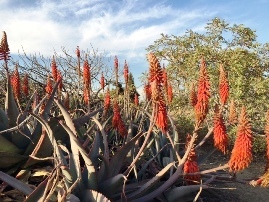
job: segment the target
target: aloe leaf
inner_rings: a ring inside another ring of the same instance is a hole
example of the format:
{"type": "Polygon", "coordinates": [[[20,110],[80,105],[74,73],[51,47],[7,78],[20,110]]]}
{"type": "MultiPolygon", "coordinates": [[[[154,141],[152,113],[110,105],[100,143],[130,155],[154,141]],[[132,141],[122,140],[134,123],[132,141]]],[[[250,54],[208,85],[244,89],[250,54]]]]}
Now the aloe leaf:
{"type": "Polygon", "coordinates": [[[8,118],[5,112],[1,107],[0,109],[0,123],[1,123],[7,127],[8,125],[8,118]]]}
{"type": "Polygon", "coordinates": [[[154,177],[146,183],[139,189],[133,193],[127,196],[128,199],[132,199],[136,197],[140,197],[144,193],[152,187],[158,182],[159,182],[160,178],[162,178],[165,174],[174,164],[174,162],[173,162],[171,163],[170,163],[165,167],[154,177]]]}
{"type": "Polygon", "coordinates": [[[27,160],[28,158],[29,157],[25,156],[15,153],[5,152],[0,152],[0,168],[8,168],[15,165],[16,164],[27,160]]]}
{"type": "Polygon", "coordinates": [[[0,179],[8,184],[14,188],[22,192],[23,193],[28,196],[31,192],[32,194],[33,189],[31,189],[28,185],[5,173],[1,171],[0,172],[0,179]]]}
{"type": "Polygon", "coordinates": [[[29,195],[24,202],[39,202],[41,198],[42,199],[43,198],[45,190],[46,190],[47,183],[48,183],[49,178],[48,176],[45,180],[40,183],[34,191],[32,191],[32,193],[30,195],[28,194],[29,195]]]}
{"type": "Polygon", "coordinates": [[[104,129],[105,125],[102,126],[100,122],[94,117],[92,117],[93,120],[99,128],[100,131],[102,135],[104,148],[104,158],[107,160],[109,160],[109,150],[108,145],[107,136],[104,129]]]}
{"type": "Polygon", "coordinates": [[[0,136],[0,152],[4,152],[17,153],[21,153],[22,151],[11,142],[1,135],[0,136]]]}
{"type": "MultiPolygon", "coordinates": [[[[97,183],[96,172],[93,164],[91,160],[86,152],[83,148],[82,146],[69,127],[68,128],[65,124],[61,123],[61,124],[65,130],[66,130],[70,137],[71,144],[71,148],[73,152],[77,150],[79,151],[82,156],[83,160],[84,160],[89,173],[88,174],[88,185],[93,189],[97,189],[97,183]]],[[[79,166],[80,168],[80,165],[77,165],[77,170],[79,166]]],[[[81,172],[80,175],[78,176],[81,176],[81,172]]],[[[75,157],[78,158],[78,156],[75,157]]]]}
{"type": "Polygon", "coordinates": [[[118,174],[121,168],[124,161],[124,160],[129,152],[135,145],[136,141],[141,137],[143,133],[139,133],[126,144],[119,149],[111,159],[109,163],[109,166],[110,168],[108,177],[112,177],[118,174]]]}
{"type": "Polygon", "coordinates": [[[61,81],[58,81],[55,85],[51,94],[50,95],[48,100],[45,106],[44,110],[42,114],[42,118],[45,118],[43,119],[48,120],[49,116],[49,113],[53,103],[55,93],[56,93],[58,86],[61,81]]]}
{"type": "Polygon", "coordinates": [[[98,131],[96,131],[95,134],[94,142],[92,143],[92,147],[90,151],[90,158],[92,161],[95,167],[97,167],[98,162],[99,160],[98,161],[99,152],[101,145],[101,141],[100,132],[98,131]]]}
{"type": "Polygon", "coordinates": [[[111,201],[102,194],[96,191],[92,190],[88,190],[90,189],[87,190],[82,193],[81,201],[84,202],[90,202],[88,201],[95,202],[109,202],[111,201]]]}
{"type": "Polygon", "coordinates": [[[124,182],[125,181],[127,180],[126,176],[123,175],[123,174],[119,174],[103,182],[99,185],[99,189],[98,190],[108,197],[113,197],[111,196],[117,192],[121,192],[124,182]]]}
{"type": "Polygon", "coordinates": [[[9,127],[13,127],[17,125],[16,122],[17,122],[17,118],[19,114],[19,110],[16,104],[12,89],[10,80],[10,76],[8,74],[7,83],[7,88],[5,104],[5,110],[8,117],[9,125],[9,127]]]}
{"type": "Polygon", "coordinates": [[[102,108],[100,108],[92,112],[88,113],[83,116],[73,120],[73,122],[77,128],[79,128],[89,121],[92,117],[103,110],[103,106],[102,108]]]}
{"type": "MultiPolygon", "coordinates": [[[[36,146],[31,154],[31,156],[34,156],[38,158],[43,158],[48,157],[52,155],[52,145],[48,136],[45,132],[43,132],[40,137],[38,143],[37,142],[36,146]]],[[[25,162],[24,168],[28,167],[37,163],[40,162],[40,161],[31,157],[29,157],[29,158],[26,163],[25,162]]]]}
{"type": "Polygon", "coordinates": [[[168,201],[180,201],[181,198],[190,193],[197,191],[202,188],[203,189],[205,189],[209,187],[205,185],[188,185],[190,186],[186,186],[176,187],[172,189],[166,193],[165,194],[166,197],[168,201]]]}

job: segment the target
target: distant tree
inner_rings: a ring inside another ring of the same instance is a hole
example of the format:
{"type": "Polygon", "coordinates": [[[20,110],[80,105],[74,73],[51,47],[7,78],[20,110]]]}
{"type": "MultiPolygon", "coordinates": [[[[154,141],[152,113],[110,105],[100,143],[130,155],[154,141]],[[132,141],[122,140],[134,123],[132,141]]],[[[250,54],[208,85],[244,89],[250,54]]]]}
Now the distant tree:
{"type": "Polygon", "coordinates": [[[216,18],[207,23],[205,27],[205,32],[199,33],[189,30],[182,36],[167,35],[161,34],[161,38],[157,40],[146,49],[150,52],[154,52],[158,56],[160,60],[166,60],[168,63],[167,68],[168,76],[173,86],[175,97],[173,109],[179,109],[186,106],[188,100],[189,90],[192,83],[198,78],[200,61],[202,57],[206,62],[210,77],[212,95],[218,95],[215,92],[218,88],[219,65],[223,64],[225,70],[228,74],[230,89],[230,98],[234,99],[238,105],[246,105],[249,109],[249,113],[252,114],[252,119],[260,120],[259,114],[263,117],[269,106],[269,73],[269,43],[262,44],[258,43],[255,31],[247,27],[242,24],[238,25],[229,25],[226,21],[216,18]]]}

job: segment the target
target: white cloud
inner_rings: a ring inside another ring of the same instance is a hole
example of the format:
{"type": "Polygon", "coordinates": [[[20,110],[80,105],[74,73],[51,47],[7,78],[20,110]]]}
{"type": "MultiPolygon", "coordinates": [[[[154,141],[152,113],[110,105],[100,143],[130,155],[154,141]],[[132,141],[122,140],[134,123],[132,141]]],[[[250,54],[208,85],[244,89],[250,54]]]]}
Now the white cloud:
{"type": "MultiPolygon", "coordinates": [[[[176,9],[161,3],[149,6],[141,1],[109,1],[101,0],[89,1],[83,0],[77,1],[73,0],[65,1],[42,0],[36,6],[28,8],[26,7],[17,8],[10,5],[4,9],[0,9],[0,19],[6,19],[1,22],[1,29],[7,31],[11,52],[16,53],[23,46],[27,53],[41,52],[45,55],[52,55],[54,50],[59,50],[63,46],[73,49],[78,45],[86,49],[91,43],[96,48],[117,54],[121,52],[130,53],[135,57],[145,55],[140,53],[143,50],[156,39],[160,37],[160,33],[170,33],[186,26],[186,23],[191,23],[199,17],[204,17],[199,10],[187,11],[176,9]],[[136,49],[138,54],[134,54],[136,49]]],[[[2,0],[3,5],[6,2],[2,0]]]]}

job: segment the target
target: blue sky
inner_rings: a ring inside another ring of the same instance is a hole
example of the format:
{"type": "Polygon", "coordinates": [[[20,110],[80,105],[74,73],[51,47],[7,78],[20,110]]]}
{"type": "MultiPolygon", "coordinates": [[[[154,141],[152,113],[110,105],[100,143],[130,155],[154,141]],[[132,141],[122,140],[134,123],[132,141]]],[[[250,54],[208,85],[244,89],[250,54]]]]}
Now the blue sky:
{"type": "Polygon", "coordinates": [[[167,34],[182,35],[188,28],[202,33],[204,27],[208,21],[216,17],[224,19],[231,24],[243,24],[257,31],[258,41],[263,43],[268,42],[269,32],[269,0],[168,0],[60,0],[0,0],[0,31],[6,31],[10,48],[12,55],[22,51],[22,46],[27,54],[40,53],[49,57],[53,55],[54,50],[60,53],[63,46],[72,53],[78,44],[84,50],[88,49],[92,46],[112,56],[117,55],[122,66],[126,58],[132,73],[137,78],[143,72],[147,71],[146,53],[145,48],[159,38],[161,33],[167,34]]]}

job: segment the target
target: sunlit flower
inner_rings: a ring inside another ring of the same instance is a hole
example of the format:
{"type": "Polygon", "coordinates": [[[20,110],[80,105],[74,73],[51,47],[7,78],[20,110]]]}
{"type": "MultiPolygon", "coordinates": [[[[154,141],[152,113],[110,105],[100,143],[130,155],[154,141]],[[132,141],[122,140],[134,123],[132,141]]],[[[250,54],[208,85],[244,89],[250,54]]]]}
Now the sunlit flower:
{"type": "Polygon", "coordinates": [[[165,133],[167,132],[168,124],[167,115],[167,111],[165,102],[163,97],[160,97],[160,99],[157,105],[157,111],[156,126],[161,129],[162,132],[165,133]]]}
{"type": "Polygon", "coordinates": [[[16,64],[15,69],[11,78],[11,83],[12,85],[15,98],[18,99],[20,98],[21,91],[20,80],[20,76],[18,70],[18,64],[16,64]]]}
{"type": "Polygon", "coordinates": [[[55,57],[53,56],[51,64],[52,76],[55,82],[57,82],[57,80],[58,74],[57,76],[58,71],[55,59],[55,57]]]}
{"type": "MultiPolygon", "coordinates": [[[[199,172],[199,167],[197,161],[197,157],[194,148],[192,148],[187,158],[187,159],[184,164],[183,170],[184,174],[187,174],[199,172]]],[[[190,185],[195,184],[199,184],[201,179],[200,173],[196,175],[184,175],[184,179],[186,182],[186,184],[190,185]]],[[[191,137],[188,133],[185,146],[185,149],[187,149],[191,139],[191,137]]]]}
{"type": "Polygon", "coordinates": [[[83,68],[83,74],[84,84],[86,87],[86,89],[89,85],[90,86],[91,79],[90,66],[88,62],[88,60],[89,59],[85,58],[83,68]]]}
{"type": "Polygon", "coordinates": [[[57,82],[59,82],[58,89],[60,91],[62,91],[63,86],[62,75],[60,71],[57,71],[57,82]]]}
{"type": "Polygon", "coordinates": [[[231,100],[231,102],[229,108],[229,115],[228,120],[230,124],[237,124],[238,122],[237,114],[234,100],[231,100]]]}
{"type": "Polygon", "coordinates": [[[190,103],[194,108],[197,103],[197,92],[196,92],[194,83],[192,83],[190,89],[190,93],[189,97],[190,103]]]}
{"type": "Polygon", "coordinates": [[[235,142],[234,147],[232,151],[231,157],[228,163],[231,171],[239,171],[248,167],[252,160],[252,143],[253,139],[252,135],[251,126],[247,117],[246,111],[245,107],[242,107],[241,114],[239,119],[239,123],[237,131],[237,136],[235,142]]]}
{"type": "Polygon", "coordinates": [[[88,88],[84,88],[83,92],[83,96],[84,102],[87,106],[88,105],[90,100],[90,93],[88,88]]]}
{"type": "Polygon", "coordinates": [[[195,106],[196,118],[197,122],[200,123],[204,120],[208,112],[209,107],[210,87],[209,79],[208,74],[206,69],[206,65],[204,60],[202,58],[200,69],[200,75],[198,83],[198,84],[197,102],[195,106]]]}
{"type": "Polygon", "coordinates": [[[217,106],[215,110],[214,123],[213,136],[214,142],[214,146],[223,153],[225,154],[227,153],[228,141],[228,136],[226,131],[226,127],[224,123],[224,120],[217,106]]]}
{"type": "Polygon", "coordinates": [[[113,107],[113,115],[112,124],[113,128],[117,130],[122,137],[128,136],[127,135],[127,130],[123,121],[120,114],[120,109],[118,104],[117,101],[115,101],[113,107]]]}
{"type": "Polygon", "coordinates": [[[110,98],[110,91],[108,87],[107,89],[104,100],[104,114],[106,114],[110,106],[111,99],[110,98]]]}
{"type": "Polygon", "coordinates": [[[101,84],[101,89],[105,90],[104,89],[105,85],[105,79],[102,71],[100,82],[101,84]]]}
{"type": "Polygon", "coordinates": [[[126,61],[125,59],[124,68],[124,75],[125,83],[127,84],[128,83],[128,79],[129,71],[128,66],[126,61]]]}
{"type": "Polygon", "coordinates": [[[76,49],[76,54],[79,59],[80,57],[80,50],[78,45],[76,49]]]}
{"type": "Polygon", "coordinates": [[[227,77],[222,64],[221,66],[220,64],[220,68],[219,85],[219,89],[220,101],[221,105],[225,105],[225,104],[227,101],[229,94],[229,85],[227,77]]]}
{"type": "Polygon", "coordinates": [[[28,74],[27,73],[24,75],[22,88],[23,94],[27,97],[29,94],[29,85],[28,78],[28,74]]]}
{"type": "Polygon", "coordinates": [[[51,81],[50,76],[48,76],[47,81],[47,83],[45,89],[46,93],[50,95],[52,93],[53,89],[53,87],[51,81]]]}
{"type": "Polygon", "coordinates": [[[3,35],[0,43],[0,60],[4,60],[5,61],[9,60],[10,56],[9,57],[10,52],[9,45],[8,46],[7,36],[5,31],[3,31],[3,35]]]}
{"type": "Polygon", "coordinates": [[[148,83],[144,85],[144,91],[146,96],[146,100],[149,101],[151,98],[151,87],[150,83],[148,83]]]}
{"type": "Polygon", "coordinates": [[[169,103],[171,103],[173,99],[173,89],[171,84],[168,84],[167,91],[168,104],[169,103]]]}

